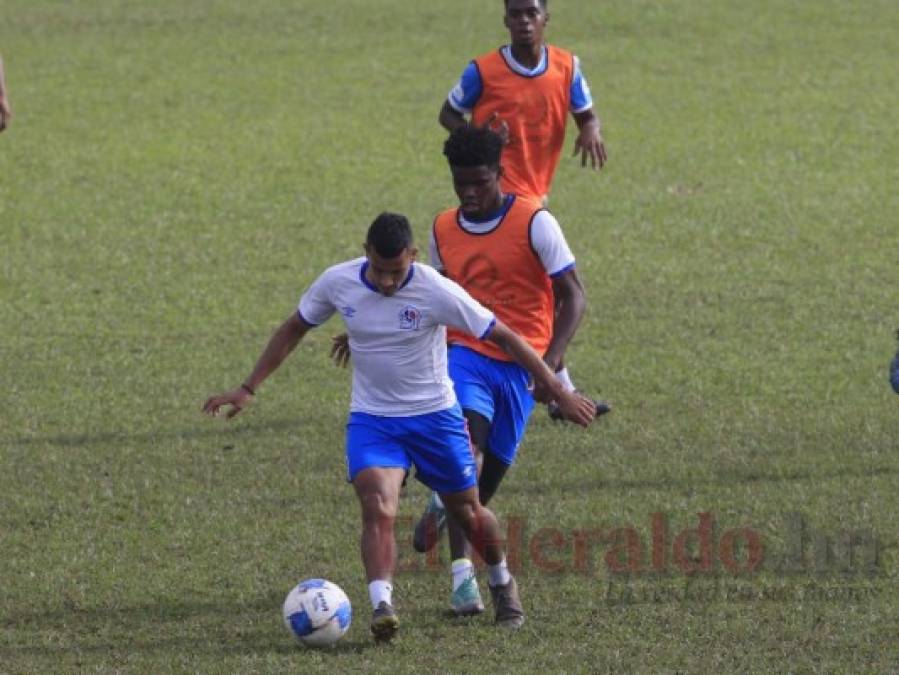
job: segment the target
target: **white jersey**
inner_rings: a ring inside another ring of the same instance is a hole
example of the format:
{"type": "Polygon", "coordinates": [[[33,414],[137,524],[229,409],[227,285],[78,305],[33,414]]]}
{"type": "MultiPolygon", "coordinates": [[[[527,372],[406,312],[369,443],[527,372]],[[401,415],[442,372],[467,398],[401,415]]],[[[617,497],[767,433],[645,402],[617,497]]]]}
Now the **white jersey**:
{"type": "Polygon", "coordinates": [[[457,402],[447,371],[446,325],[484,338],[496,323],[493,313],[482,306],[457,284],[427,265],[412,263],[408,278],[393,296],[385,296],[364,277],[368,263],[365,256],[330,267],[313,283],[300,300],[298,310],[300,319],[310,326],[322,324],[337,311],[342,315],[349,337],[353,368],[351,411],[391,417],[419,415],[447,409],[457,402]]]}

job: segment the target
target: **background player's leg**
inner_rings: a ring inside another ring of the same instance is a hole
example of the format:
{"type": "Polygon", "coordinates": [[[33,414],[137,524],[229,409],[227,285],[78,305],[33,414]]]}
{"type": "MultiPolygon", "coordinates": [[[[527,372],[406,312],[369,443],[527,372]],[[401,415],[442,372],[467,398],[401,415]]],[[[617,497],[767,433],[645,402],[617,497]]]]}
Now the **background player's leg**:
{"type": "Polygon", "coordinates": [[[487,447],[482,455],[482,461],[479,467],[480,472],[479,479],[479,492],[481,504],[487,505],[495,493],[509,468],[509,465],[498,459],[487,447]]]}

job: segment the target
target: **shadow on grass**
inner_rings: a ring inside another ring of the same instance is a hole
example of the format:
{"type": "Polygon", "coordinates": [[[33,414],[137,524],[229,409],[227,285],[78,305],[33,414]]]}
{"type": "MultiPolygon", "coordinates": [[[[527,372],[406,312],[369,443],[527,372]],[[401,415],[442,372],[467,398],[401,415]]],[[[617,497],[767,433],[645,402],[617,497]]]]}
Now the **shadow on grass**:
{"type": "MultiPolygon", "coordinates": [[[[294,642],[281,625],[280,612],[283,596],[280,592],[246,602],[160,602],[121,607],[73,607],[13,613],[3,617],[1,622],[7,644],[0,646],[0,663],[16,658],[39,657],[61,657],[67,655],[121,653],[166,653],[217,654],[241,656],[289,655],[307,653],[328,656],[359,653],[378,647],[367,635],[368,605],[354,611],[351,634],[330,648],[309,650],[294,642]],[[38,641],[51,644],[24,644],[38,641]]],[[[421,607],[404,609],[401,618],[406,625],[424,625],[447,618],[441,609],[421,607]]]]}
{"type": "MultiPolygon", "coordinates": [[[[8,644],[0,646],[0,662],[18,657],[49,657],[80,653],[141,652],[203,653],[251,656],[302,653],[307,650],[294,642],[280,624],[280,607],[284,597],[279,593],[247,602],[164,602],[123,607],[67,608],[11,614],[3,617],[2,624],[8,644]],[[13,644],[17,641],[23,643],[45,642],[54,644],[13,644]]],[[[376,646],[372,640],[359,636],[359,626],[354,626],[351,634],[331,648],[309,651],[323,656],[359,653],[376,646]]],[[[403,612],[403,619],[428,621],[437,616],[436,611],[413,610],[403,612]]],[[[367,627],[367,606],[354,614],[353,623],[367,627]]]]}

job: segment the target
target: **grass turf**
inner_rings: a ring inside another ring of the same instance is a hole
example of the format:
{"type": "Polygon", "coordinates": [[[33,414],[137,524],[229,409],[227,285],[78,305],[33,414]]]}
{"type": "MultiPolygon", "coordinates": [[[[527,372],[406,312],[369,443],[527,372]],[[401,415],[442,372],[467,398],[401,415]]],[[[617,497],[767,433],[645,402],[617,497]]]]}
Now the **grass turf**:
{"type": "MultiPolygon", "coordinates": [[[[569,357],[576,383],[613,401],[617,410],[588,433],[553,425],[538,411],[517,464],[494,504],[500,516],[526,521],[521,586],[530,621],[518,636],[498,633],[486,618],[456,623],[446,617],[448,574],[423,569],[396,579],[403,636],[389,649],[374,648],[367,635],[368,603],[358,555],[358,514],[340,459],[349,380],[326,361],[327,338],[339,323],[313,333],[242,418],[226,426],[198,415],[205,395],[239,382],[273,329],[324,265],[358,254],[365,226],[383,208],[407,213],[423,245],[434,213],[454,202],[436,118],[441,101],[468,59],[505,41],[499,8],[470,0],[433,8],[397,2],[283,3],[4,0],[0,39],[15,117],[0,147],[0,672],[555,671],[884,671],[899,668],[895,627],[896,399],[885,381],[896,321],[897,141],[891,124],[899,87],[892,46],[899,38],[899,17],[893,3],[873,0],[851,8],[832,1],[554,3],[547,37],[579,54],[605,124],[611,163],[598,177],[563,158],[550,202],[576,253],[591,305],[569,357]],[[332,652],[298,651],[280,625],[280,603],[293,582],[322,575],[345,586],[357,612],[348,637],[332,652]],[[672,560],[676,533],[699,525],[698,512],[713,513],[715,551],[728,530],[750,528],[765,545],[765,565],[752,575],[731,576],[717,557],[713,573],[688,578],[672,560]],[[612,575],[605,554],[627,559],[625,528],[634,528],[645,569],[651,565],[651,513],[669,519],[668,575],[612,575]],[[845,537],[869,533],[879,542],[875,569],[845,559],[845,537]],[[806,522],[803,565],[777,565],[789,558],[794,513],[806,522]],[[575,569],[575,530],[598,531],[586,570],[575,569]]],[[[425,491],[412,484],[402,507],[404,542],[425,491]]],[[[405,542],[402,563],[416,561],[405,542]]]]}

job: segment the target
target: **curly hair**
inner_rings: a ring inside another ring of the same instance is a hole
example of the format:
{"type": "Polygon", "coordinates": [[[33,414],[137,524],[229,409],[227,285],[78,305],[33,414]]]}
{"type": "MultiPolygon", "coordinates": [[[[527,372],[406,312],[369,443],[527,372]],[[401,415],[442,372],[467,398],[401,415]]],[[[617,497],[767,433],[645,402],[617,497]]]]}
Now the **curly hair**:
{"type": "MultiPolygon", "coordinates": [[[[539,4],[545,12],[547,10],[548,0],[538,0],[539,4]]],[[[503,0],[505,9],[506,8],[508,8],[508,4],[509,0],[503,0]]]]}
{"type": "Polygon", "coordinates": [[[495,132],[485,127],[479,127],[468,125],[457,127],[445,142],[443,152],[451,166],[460,167],[466,167],[487,166],[494,169],[499,166],[503,143],[502,138],[495,132]]]}

